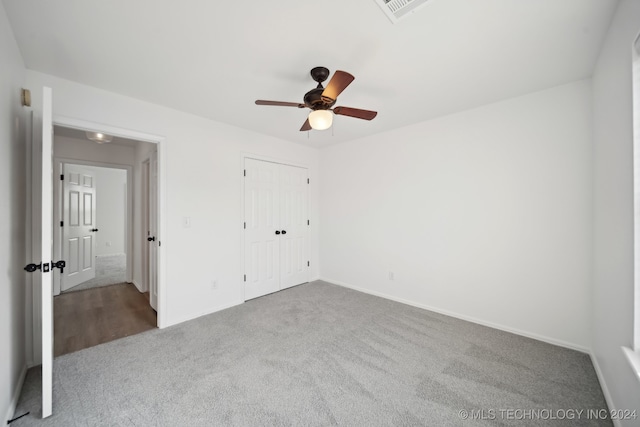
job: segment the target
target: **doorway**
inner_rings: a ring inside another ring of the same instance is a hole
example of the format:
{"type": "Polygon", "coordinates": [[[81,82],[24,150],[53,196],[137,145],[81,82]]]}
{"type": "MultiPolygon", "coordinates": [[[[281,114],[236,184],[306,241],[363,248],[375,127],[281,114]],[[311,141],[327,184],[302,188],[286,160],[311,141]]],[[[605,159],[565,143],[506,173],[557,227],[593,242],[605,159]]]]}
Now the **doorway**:
{"type": "Polygon", "coordinates": [[[128,272],[128,263],[131,218],[128,183],[132,167],[126,165],[107,167],[73,163],[72,161],[56,159],[55,168],[61,172],[59,182],[54,189],[54,224],[58,224],[59,239],[56,239],[60,246],[57,251],[66,262],[66,267],[59,277],[60,286],[55,286],[54,295],[131,281],[128,272]]]}
{"type": "Polygon", "coordinates": [[[157,303],[152,308],[148,274],[140,275],[144,258],[148,259],[148,243],[144,237],[148,233],[146,223],[139,218],[158,204],[149,204],[143,208],[141,201],[149,198],[149,191],[157,187],[156,181],[144,187],[140,183],[144,165],[156,152],[156,145],[147,142],[114,137],[111,142],[98,144],[85,136],[85,131],[54,125],[54,175],[61,177],[54,187],[54,256],[67,261],[67,266],[54,283],[54,355],[57,356],[148,330],[157,327],[157,303]]]}

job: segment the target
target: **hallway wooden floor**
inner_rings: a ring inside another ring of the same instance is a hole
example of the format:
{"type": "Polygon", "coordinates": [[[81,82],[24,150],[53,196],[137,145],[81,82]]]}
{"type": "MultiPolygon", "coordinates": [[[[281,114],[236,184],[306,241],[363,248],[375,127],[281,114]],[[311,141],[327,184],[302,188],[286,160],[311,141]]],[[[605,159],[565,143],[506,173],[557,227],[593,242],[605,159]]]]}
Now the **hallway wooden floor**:
{"type": "Polygon", "coordinates": [[[146,331],[155,328],[157,324],[156,312],[150,307],[147,295],[139,292],[133,284],[127,283],[121,283],[102,287],[67,293],[54,297],[54,357],[73,352],[107,342],[146,331]]]}

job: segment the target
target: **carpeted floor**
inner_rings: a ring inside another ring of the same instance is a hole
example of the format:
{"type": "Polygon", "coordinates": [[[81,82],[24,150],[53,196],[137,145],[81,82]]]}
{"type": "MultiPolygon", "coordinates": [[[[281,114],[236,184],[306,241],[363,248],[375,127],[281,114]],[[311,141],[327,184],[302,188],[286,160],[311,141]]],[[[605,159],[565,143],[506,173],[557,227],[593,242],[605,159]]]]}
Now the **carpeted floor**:
{"type": "Polygon", "coordinates": [[[96,273],[95,278],[91,279],[63,292],[72,292],[121,283],[126,281],[126,254],[117,254],[115,255],[96,256],[96,273]]]}
{"type": "Polygon", "coordinates": [[[39,370],[29,370],[16,415],[31,411],[30,415],[14,422],[11,427],[38,425],[49,426],[291,426],[382,426],[393,425],[452,426],[534,425],[567,426],[613,425],[608,421],[581,418],[556,420],[562,410],[583,410],[607,408],[588,355],[325,283],[314,282],[256,299],[235,307],[162,330],[158,329],[56,358],[54,364],[54,416],[40,420],[39,370]],[[465,413],[476,419],[464,420],[465,413]]]}

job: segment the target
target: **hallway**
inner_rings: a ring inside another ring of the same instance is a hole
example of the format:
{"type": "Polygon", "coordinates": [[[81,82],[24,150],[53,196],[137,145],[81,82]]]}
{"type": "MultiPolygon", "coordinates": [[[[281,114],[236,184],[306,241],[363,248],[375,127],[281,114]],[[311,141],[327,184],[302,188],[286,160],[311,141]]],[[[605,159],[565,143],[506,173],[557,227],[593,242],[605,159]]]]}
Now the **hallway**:
{"type": "Polygon", "coordinates": [[[155,311],[150,307],[147,293],[141,294],[132,283],[121,283],[112,285],[62,294],[54,298],[54,357],[73,352],[107,342],[156,328],[157,320],[155,311]]]}

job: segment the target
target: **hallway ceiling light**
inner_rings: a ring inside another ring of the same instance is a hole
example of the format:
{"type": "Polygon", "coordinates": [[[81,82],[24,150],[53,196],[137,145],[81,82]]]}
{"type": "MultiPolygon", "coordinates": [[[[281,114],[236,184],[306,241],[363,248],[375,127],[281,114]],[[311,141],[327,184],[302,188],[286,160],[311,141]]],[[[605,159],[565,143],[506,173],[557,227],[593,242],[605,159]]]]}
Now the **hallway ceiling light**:
{"type": "Polygon", "coordinates": [[[92,132],[86,131],[86,134],[87,138],[99,144],[112,142],[113,137],[112,136],[104,134],[105,133],[96,132],[92,132]]]}

